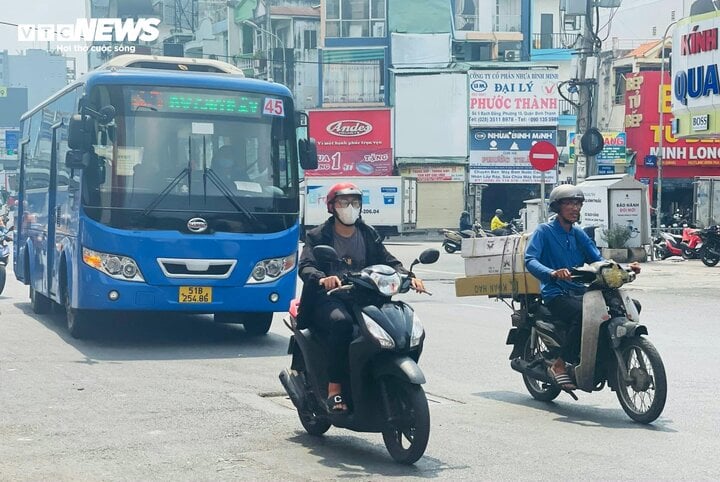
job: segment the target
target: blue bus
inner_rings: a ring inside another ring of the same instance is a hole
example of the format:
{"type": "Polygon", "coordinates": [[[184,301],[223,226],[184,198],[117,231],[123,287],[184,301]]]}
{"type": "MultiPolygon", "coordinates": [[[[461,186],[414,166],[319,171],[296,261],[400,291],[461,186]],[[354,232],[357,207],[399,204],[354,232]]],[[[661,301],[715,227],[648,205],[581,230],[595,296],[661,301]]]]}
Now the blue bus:
{"type": "Polygon", "coordinates": [[[312,169],[318,165],[314,141],[307,138],[307,114],[295,111],[290,91],[280,84],[244,78],[239,70],[222,62],[196,59],[120,56],[60,91],[21,118],[19,187],[14,258],[15,277],[28,286],[33,312],[46,313],[54,303],[65,308],[69,333],[80,338],[104,312],[183,312],[213,314],[217,322],[242,323],[249,334],[260,335],[269,331],[274,312],[287,310],[296,288],[299,198],[299,168],[312,169]]]}

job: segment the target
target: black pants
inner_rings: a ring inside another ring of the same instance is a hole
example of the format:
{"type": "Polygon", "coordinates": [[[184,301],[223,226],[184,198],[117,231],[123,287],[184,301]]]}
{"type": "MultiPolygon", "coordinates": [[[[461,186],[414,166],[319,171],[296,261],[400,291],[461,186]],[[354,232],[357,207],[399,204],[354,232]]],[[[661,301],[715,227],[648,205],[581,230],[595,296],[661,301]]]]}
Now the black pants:
{"type": "Polygon", "coordinates": [[[561,349],[560,354],[564,361],[571,363],[575,363],[579,362],[580,345],[582,324],[582,315],[583,299],[582,295],[560,295],[546,303],[554,318],[559,319],[563,326],[558,326],[565,334],[565,341],[561,349]]]}
{"type": "Polygon", "coordinates": [[[312,328],[327,338],[329,346],[328,359],[328,379],[330,383],[342,383],[349,375],[348,351],[353,332],[353,319],[344,303],[331,297],[327,297],[314,306],[312,328]]]}

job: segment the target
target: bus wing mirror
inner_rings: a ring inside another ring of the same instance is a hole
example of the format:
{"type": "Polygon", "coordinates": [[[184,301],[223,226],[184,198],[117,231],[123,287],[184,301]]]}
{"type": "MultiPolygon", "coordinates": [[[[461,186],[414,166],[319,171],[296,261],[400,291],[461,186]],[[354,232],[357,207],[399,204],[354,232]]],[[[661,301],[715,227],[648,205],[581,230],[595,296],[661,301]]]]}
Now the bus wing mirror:
{"type": "Polygon", "coordinates": [[[296,127],[302,127],[306,128],[309,127],[309,118],[307,113],[305,112],[296,112],[296,127]]]}
{"type": "Polygon", "coordinates": [[[312,170],[317,169],[318,165],[317,147],[315,139],[311,138],[309,139],[303,139],[299,140],[299,154],[301,167],[305,170],[312,170]]]}
{"type": "Polygon", "coordinates": [[[78,114],[76,114],[70,117],[68,128],[68,147],[71,149],[76,149],[81,151],[85,151],[89,150],[93,143],[94,123],[90,117],[78,114]]]}
{"type": "Polygon", "coordinates": [[[84,169],[89,165],[89,161],[90,157],[88,153],[78,149],[72,149],[67,151],[65,161],[65,166],[70,169],[84,169]]]}

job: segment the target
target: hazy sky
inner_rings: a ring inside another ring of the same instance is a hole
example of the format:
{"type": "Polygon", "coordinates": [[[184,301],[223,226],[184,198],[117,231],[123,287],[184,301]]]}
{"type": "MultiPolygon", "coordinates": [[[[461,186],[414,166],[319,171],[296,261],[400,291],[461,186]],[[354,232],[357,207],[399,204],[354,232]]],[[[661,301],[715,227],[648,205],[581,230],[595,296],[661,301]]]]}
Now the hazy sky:
{"type": "MultiPolygon", "coordinates": [[[[85,8],[85,0],[0,0],[0,21],[18,24],[74,24],[76,19],[86,17],[85,8]]],[[[21,50],[28,48],[47,48],[47,42],[18,42],[17,37],[17,27],[0,24],[0,50],[7,50],[11,54],[16,54],[21,50]]],[[[77,58],[77,71],[78,75],[87,71],[87,58],[85,53],[70,53],[77,58]]],[[[51,48],[55,46],[51,43],[51,48]]]]}

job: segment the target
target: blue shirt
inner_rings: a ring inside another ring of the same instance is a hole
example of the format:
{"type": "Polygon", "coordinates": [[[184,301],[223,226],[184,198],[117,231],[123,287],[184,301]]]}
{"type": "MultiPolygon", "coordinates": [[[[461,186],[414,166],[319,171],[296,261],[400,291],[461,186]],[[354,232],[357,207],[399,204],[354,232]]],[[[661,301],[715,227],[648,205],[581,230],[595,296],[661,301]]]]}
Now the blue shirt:
{"type": "Polygon", "coordinates": [[[525,251],[525,264],[528,271],[541,281],[541,295],[545,303],[562,294],[582,294],[585,290],[585,286],[579,283],[555,279],[550,275],[553,271],[564,268],[568,269],[590,263],[603,260],[597,248],[585,232],[575,224],[570,231],[566,232],[557,218],[554,222],[539,225],[535,231],[525,251]]]}

